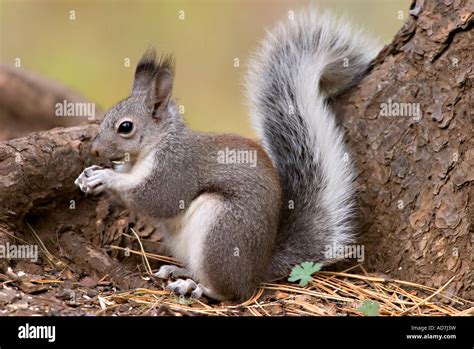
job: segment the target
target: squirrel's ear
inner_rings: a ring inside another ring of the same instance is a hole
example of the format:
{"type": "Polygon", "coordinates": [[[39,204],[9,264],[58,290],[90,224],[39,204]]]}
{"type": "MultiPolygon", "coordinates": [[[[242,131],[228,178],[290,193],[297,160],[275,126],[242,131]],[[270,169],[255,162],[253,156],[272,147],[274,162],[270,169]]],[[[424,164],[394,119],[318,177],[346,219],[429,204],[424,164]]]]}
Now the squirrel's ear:
{"type": "Polygon", "coordinates": [[[157,114],[161,114],[161,111],[165,111],[167,107],[172,95],[173,83],[173,71],[167,67],[161,67],[156,70],[151,83],[147,97],[146,102],[151,111],[153,116],[157,114]]]}
{"type": "Polygon", "coordinates": [[[156,54],[154,49],[149,49],[141,58],[137,66],[135,71],[135,75],[131,94],[134,95],[144,94],[147,93],[151,82],[157,68],[156,58],[156,54]]]}

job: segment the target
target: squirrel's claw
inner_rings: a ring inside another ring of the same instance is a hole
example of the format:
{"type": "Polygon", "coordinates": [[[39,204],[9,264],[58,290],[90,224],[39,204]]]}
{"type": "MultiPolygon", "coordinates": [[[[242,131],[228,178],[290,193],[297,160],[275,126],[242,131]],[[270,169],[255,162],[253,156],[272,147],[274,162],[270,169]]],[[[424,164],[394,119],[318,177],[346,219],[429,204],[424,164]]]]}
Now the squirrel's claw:
{"type": "Polygon", "coordinates": [[[175,281],[168,284],[166,288],[169,289],[174,292],[184,296],[184,295],[188,294],[191,290],[195,290],[198,286],[194,280],[190,279],[185,279],[187,280],[181,279],[179,279],[175,281]]]}
{"type": "Polygon", "coordinates": [[[79,187],[81,191],[86,192],[87,186],[86,184],[87,180],[86,176],[84,172],[84,170],[77,178],[74,183],[75,185],[79,187]]]}
{"type": "Polygon", "coordinates": [[[104,190],[107,179],[106,172],[108,170],[96,165],[93,165],[83,170],[83,171],[74,182],[80,189],[82,191],[87,194],[98,194],[104,190]]]}
{"type": "MultiPolygon", "coordinates": [[[[192,290],[191,295],[190,293],[191,298],[195,299],[199,299],[204,295],[214,299],[218,299],[217,294],[212,291],[211,289],[207,288],[201,283],[197,283],[191,279],[179,279],[171,283],[170,282],[166,288],[171,290],[174,292],[179,294],[183,296],[188,294],[192,290]]],[[[178,268],[181,269],[183,268],[178,268]]]]}
{"type": "Polygon", "coordinates": [[[196,288],[192,291],[191,296],[191,298],[196,299],[200,299],[205,293],[206,295],[206,289],[202,284],[198,284],[196,288]]]}

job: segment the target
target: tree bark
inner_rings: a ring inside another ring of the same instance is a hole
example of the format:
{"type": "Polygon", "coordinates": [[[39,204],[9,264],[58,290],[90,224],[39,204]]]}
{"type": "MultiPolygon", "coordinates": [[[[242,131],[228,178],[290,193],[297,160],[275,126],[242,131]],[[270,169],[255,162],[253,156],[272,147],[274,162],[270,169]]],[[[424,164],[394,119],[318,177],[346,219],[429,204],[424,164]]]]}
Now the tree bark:
{"type": "Polygon", "coordinates": [[[91,164],[92,160],[88,153],[90,140],[96,132],[98,126],[93,124],[67,128],[57,128],[49,131],[34,133],[26,137],[0,143],[0,221],[20,220],[30,211],[55,205],[56,201],[62,197],[75,198],[79,193],[73,181],[87,165],[91,164]]]}
{"type": "MultiPolygon", "coordinates": [[[[365,246],[365,263],[370,270],[435,287],[441,286],[455,275],[454,281],[447,287],[448,293],[457,294],[472,299],[473,212],[474,147],[472,125],[472,84],[473,14],[474,4],[473,0],[419,1],[412,5],[410,17],[391,44],[385,47],[376,59],[373,69],[361,82],[336,101],[358,171],[359,201],[358,229],[361,243],[365,246]],[[413,103],[411,113],[385,116],[381,112],[387,105],[400,107],[402,103],[413,103]],[[414,113],[419,104],[421,114],[414,113]]],[[[78,196],[78,191],[73,184],[74,179],[91,160],[88,156],[89,143],[97,128],[96,124],[41,132],[0,144],[0,221],[17,222],[40,207],[54,207],[55,199],[78,196]]],[[[0,104],[17,105],[13,98],[0,99],[0,104]]],[[[52,110],[49,105],[42,114],[48,114],[52,110]]]]}
{"type": "Polygon", "coordinates": [[[371,270],[386,273],[393,277],[409,280],[436,287],[441,286],[456,274],[455,280],[447,287],[448,292],[474,299],[472,287],[473,199],[474,161],[472,81],[474,73],[472,65],[474,36],[473,25],[474,1],[418,1],[412,4],[410,17],[391,44],[384,48],[376,60],[373,70],[354,88],[336,103],[342,106],[343,123],[359,172],[359,221],[360,241],[365,247],[366,263],[371,270]],[[397,115],[396,110],[389,116],[383,113],[389,103],[400,107],[402,103],[419,103],[420,115],[397,115]]]}

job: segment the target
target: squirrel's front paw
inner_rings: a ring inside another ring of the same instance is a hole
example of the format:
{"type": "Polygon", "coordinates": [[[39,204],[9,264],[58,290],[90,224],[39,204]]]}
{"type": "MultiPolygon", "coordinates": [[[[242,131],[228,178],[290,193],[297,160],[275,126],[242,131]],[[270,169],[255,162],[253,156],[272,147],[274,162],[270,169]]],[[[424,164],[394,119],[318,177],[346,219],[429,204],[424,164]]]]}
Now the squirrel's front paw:
{"type": "Polygon", "coordinates": [[[88,194],[90,193],[95,195],[100,193],[107,189],[112,181],[113,173],[112,169],[106,169],[99,166],[94,165],[85,169],[78,177],[75,181],[75,183],[84,193],[88,194]]]}

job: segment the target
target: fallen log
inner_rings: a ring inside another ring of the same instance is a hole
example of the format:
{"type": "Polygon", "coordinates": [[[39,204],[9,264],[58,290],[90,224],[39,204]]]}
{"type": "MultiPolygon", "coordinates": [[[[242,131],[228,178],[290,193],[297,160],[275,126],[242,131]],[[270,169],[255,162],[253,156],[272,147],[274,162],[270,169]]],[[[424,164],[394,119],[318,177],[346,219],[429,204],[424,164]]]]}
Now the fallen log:
{"type": "Polygon", "coordinates": [[[55,113],[55,107],[57,103],[62,103],[65,101],[73,103],[78,102],[85,102],[85,98],[75,91],[57,82],[41,76],[35,73],[11,66],[0,64],[0,120],[4,126],[0,131],[0,141],[22,137],[34,131],[46,130],[60,126],[72,126],[77,125],[82,122],[81,118],[76,117],[58,116],[55,113]]]}
{"type": "Polygon", "coordinates": [[[34,133],[26,137],[0,143],[0,221],[12,221],[19,220],[33,209],[46,206],[61,198],[75,198],[80,194],[74,184],[74,180],[86,166],[92,163],[89,154],[89,142],[96,132],[97,125],[89,124],[70,128],[59,128],[48,131],[34,133]]]}

